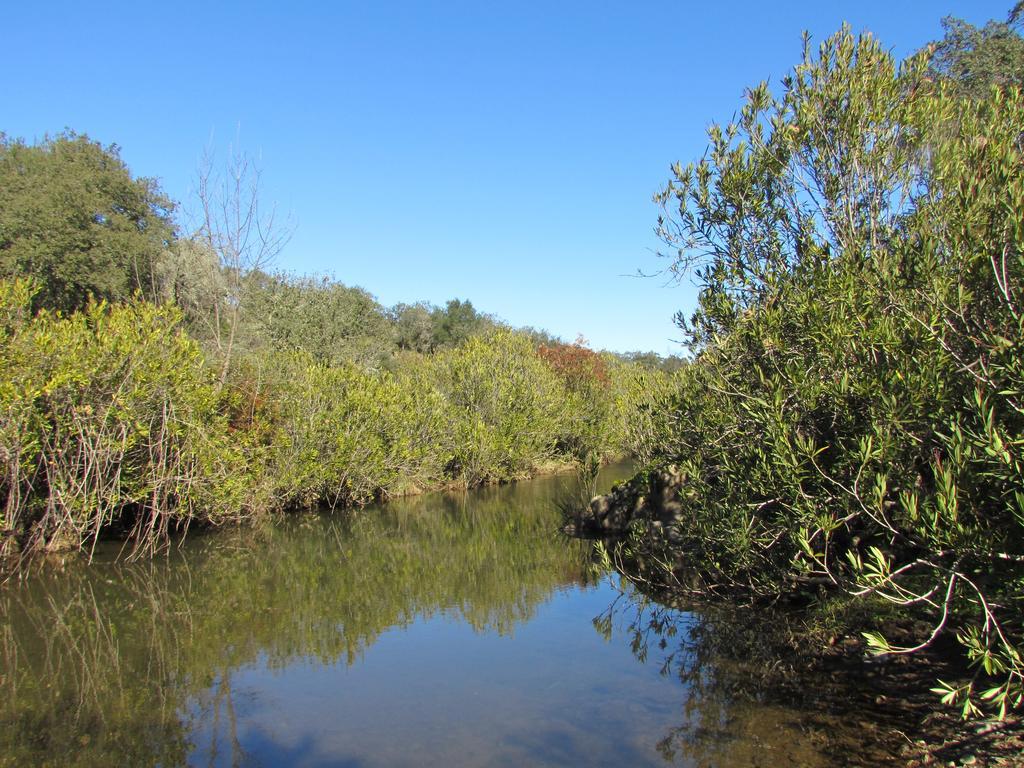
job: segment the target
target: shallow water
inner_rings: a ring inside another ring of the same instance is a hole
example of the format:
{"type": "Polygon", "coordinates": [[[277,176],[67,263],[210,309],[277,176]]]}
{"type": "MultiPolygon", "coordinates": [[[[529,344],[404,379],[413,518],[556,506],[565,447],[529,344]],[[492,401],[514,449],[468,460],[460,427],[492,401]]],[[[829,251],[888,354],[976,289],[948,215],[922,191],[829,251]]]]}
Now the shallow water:
{"type": "MultiPolygon", "coordinates": [[[[689,765],[698,766],[829,765],[830,733],[799,712],[725,686],[706,639],[714,629],[700,616],[651,603],[616,574],[599,571],[590,544],[560,535],[558,501],[574,492],[572,477],[553,477],[465,494],[423,496],[349,514],[304,515],[258,529],[223,531],[192,537],[179,549],[148,563],[117,563],[114,549],[101,552],[91,566],[72,561],[0,588],[0,765],[318,766],[689,765]]],[[[605,486],[629,469],[617,466],[600,478],[605,486]]]]}

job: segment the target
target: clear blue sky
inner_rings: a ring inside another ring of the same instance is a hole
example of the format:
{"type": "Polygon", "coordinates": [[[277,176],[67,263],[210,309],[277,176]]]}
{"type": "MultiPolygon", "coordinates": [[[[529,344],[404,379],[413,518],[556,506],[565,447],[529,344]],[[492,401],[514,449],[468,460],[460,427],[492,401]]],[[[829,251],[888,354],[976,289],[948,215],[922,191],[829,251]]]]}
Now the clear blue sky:
{"type": "Polygon", "coordinates": [[[940,17],[951,13],[977,24],[1004,17],[1012,2],[980,0],[817,2],[437,2],[150,3],[15,2],[4,7],[0,131],[31,141],[67,127],[120,147],[135,174],[156,177],[171,198],[188,200],[198,157],[210,142],[222,154],[238,132],[244,149],[261,157],[264,201],[291,212],[298,228],[276,267],[295,273],[329,273],[343,282],[364,287],[385,303],[463,299],[514,324],[541,327],[569,339],[582,332],[596,347],[676,352],[672,314],[693,308],[693,287],[632,276],[664,268],[652,230],[659,212],[650,198],[667,179],[669,163],[699,158],[711,120],[728,120],[739,106],[744,88],[766,78],[774,85],[798,61],[804,28],[820,41],[847,20],[857,31],[869,29],[900,57],[941,36],[940,17]]]}

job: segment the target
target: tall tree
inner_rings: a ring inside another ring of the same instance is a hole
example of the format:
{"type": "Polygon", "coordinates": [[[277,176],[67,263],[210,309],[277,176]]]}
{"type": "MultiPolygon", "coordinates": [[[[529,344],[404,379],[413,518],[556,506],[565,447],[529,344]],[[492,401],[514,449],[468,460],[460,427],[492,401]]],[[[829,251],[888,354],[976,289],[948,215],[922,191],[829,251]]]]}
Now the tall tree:
{"type": "Polygon", "coordinates": [[[475,335],[492,326],[493,322],[490,318],[477,312],[469,300],[452,299],[447,302],[445,307],[435,309],[433,313],[434,326],[433,339],[435,347],[452,346],[457,346],[475,335]]]}
{"type": "Polygon", "coordinates": [[[303,349],[322,362],[352,361],[365,366],[376,366],[390,353],[393,346],[393,328],[384,308],[364,289],[344,285],[327,277],[295,277],[284,275],[269,275],[256,271],[249,273],[245,286],[240,336],[250,347],[264,342],[274,348],[303,349]]]}
{"type": "Polygon", "coordinates": [[[265,271],[274,261],[291,237],[292,229],[290,222],[280,221],[275,207],[262,205],[260,198],[261,171],[252,158],[233,145],[222,168],[216,167],[212,151],[202,157],[196,180],[196,217],[198,221],[193,239],[219,262],[224,289],[212,306],[206,308],[214,345],[221,358],[221,381],[227,377],[242,315],[247,278],[250,274],[265,271]]]}
{"type": "Polygon", "coordinates": [[[31,146],[0,134],[0,277],[31,277],[39,283],[34,305],[68,311],[83,307],[90,296],[111,300],[125,299],[138,289],[151,298],[158,298],[162,289],[162,269],[175,235],[171,217],[173,205],[153,179],[134,178],[120,157],[117,145],[104,146],[90,138],[69,131],[31,146]]]}
{"type": "Polygon", "coordinates": [[[697,310],[686,326],[692,359],[681,374],[671,410],[665,455],[686,480],[662,562],[700,563],[709,591],[744,589],[776,600],[798,584],[817,584],[816,602],[853,600],[876,615],[876,630],[893,606],[931,625],[910,643],[891,644],[876,631],[864,635],[878,652],[912,653],[926,648],[944,633],[955,635],[979,675],[963,686],[940,685],[944,701],[959,703],[965,716],[988,705],[1001,714],[1024,703],[1024,638],[1020,596],[1024,591],[1024,296],[1024,146],[1024,96],[1019,88],[986,86],[977,98],[964,98],[965,79],[936,77],[925,54],[899,65],[876,40],[845,29],[821,43],[816,57],[810,46],[776,97],[764,83],[751,89],[735,123],[711,126],[704,158],[684,168],[677,163],[660,201],[667,207],[659,226],[677,270],[694,270],[701,287],[697,310]]]}
{"type": "Polygon", "coordinates": [[[955,82],[960,93],[971,98],[984,98],[991,87],[1024,86],[1024,40],[1018,32],[1024,13],[1024,3],[1018,2],[1009,14],[1006,22],[990,21],[981,29],[961,19],[947,16],[942,22],[945,33],[943,40],[932,43],[933,55],[930,68],[934,75],[955,82]]]}
{"type": "Polygon", "coordinates": [[[425,354],[433,351],[434,345],[433,332],[434,328],[432,311],[437,311],[427,303],[422,302],[410,305],[398,303],[391,310],[395,331],[395,344],[401,350],[409,350],[425,354]]]}

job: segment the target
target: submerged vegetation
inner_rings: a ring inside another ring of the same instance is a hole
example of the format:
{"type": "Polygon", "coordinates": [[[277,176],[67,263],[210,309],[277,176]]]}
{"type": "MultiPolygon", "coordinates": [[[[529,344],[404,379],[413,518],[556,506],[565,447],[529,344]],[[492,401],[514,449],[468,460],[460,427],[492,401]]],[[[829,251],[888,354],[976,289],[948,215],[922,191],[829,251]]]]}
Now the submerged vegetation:
{"type": "Polygon", "coordinates": [[[671,588],[773,601],[795,598],[833,615],[839,631],[863,631],[877,653],[906,654],[925,649],[942,635],[955,635],[976,674],[963,684],[937,683],[943,700],[960,706],[965,716],[985,709],[1001,715],[1024,702],[1024,207],[1024,96],[1019,89],[1022,40],[1005,24],[971,38],[960,23],[937,68],[927,51],[899,64],[874,38],[844,29],[806,54],[775,96],[764,83],[751,89],[735,123],[711,126],[706,156],[691,166],[674,165],[672,179],[658,199],[666,209],[659,228],[676,271],[695,275],[700,288],[698,309],[681,322],[694,360],[680,372],[659,432],[655,459],[681,477],[671,525],[636,519],[631,532],[634,552],[660,565],[652,576],[671,588]],[[1014,53],[1013,77],[993,79],[979,91],[980,66],[951,67],[950,50],[990,65],[991,43],[1014,53]],[[917,637],[898,646],[885,638],[884,620],[893,610],[928,625],[917,637]]]}

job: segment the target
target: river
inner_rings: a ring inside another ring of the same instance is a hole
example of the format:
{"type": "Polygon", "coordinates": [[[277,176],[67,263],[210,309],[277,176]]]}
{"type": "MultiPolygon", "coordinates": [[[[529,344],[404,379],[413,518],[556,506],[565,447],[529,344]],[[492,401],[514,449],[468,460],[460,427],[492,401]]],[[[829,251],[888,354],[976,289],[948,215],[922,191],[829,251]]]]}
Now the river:
{"type": "MultiPolygon", "coordinates": [[[[591,544],[561,535],[558,502],[574,492],[574,477],[557,476],[461,494],[431,494],[352,512],[297,515],[256,527],[192,534],[183,545],[148,562],[120,562],[113,542],[101,548],[90,565],[71,557],[1,586],[0,765],[386,766],[655,765],[726,766],[834,764],[835,733],[827,721],[764,696],[739,693],[707,642],[714,628],[698,613],[675,610],[647,599],[619,574],[602,569],[591,544]]],[[[599,481],[606,487],[630,468],[621,465],[605,471],[599,481]]]]}

